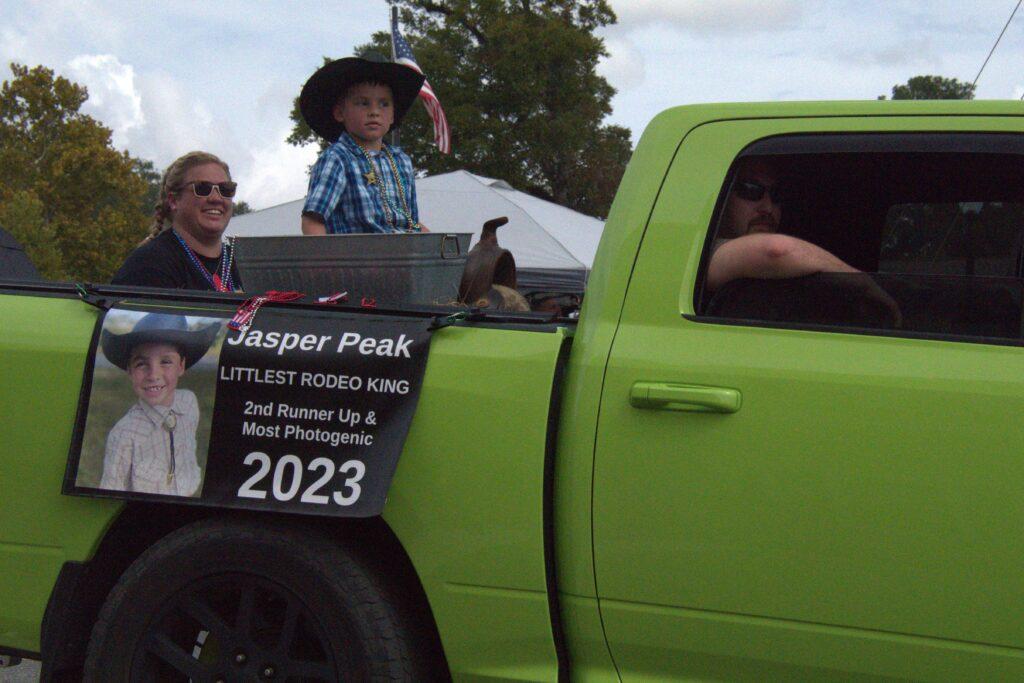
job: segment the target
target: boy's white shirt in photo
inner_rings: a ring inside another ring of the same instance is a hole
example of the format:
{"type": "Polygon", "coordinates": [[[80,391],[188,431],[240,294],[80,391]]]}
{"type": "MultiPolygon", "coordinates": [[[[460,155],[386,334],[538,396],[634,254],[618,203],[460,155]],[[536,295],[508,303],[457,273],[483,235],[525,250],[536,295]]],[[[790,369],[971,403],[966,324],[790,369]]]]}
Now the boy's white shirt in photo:
{"type": "Polygon", "coordinates": [[[137,401],[111,430],[108,435],[100,489],[182,496],[194,496],[199,489],[202,475],[196,460],[196,433],[199,415],[197,399],[192,391],[177,389],[171,406],[152,406],[141,400],[137,401]],[[169,477],[170,469],[170,434],[165,424],[169,413],[173,414],[174,454],[173,477],[169,477]]]}

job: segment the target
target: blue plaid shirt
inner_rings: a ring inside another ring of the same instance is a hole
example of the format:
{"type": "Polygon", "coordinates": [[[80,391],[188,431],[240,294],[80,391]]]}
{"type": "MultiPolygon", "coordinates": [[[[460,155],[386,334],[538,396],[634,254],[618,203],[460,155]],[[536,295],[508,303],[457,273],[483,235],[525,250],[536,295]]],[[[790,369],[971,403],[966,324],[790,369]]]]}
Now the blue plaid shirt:
{"type": "MultiPolygon", "coordinates": [[[[327,234],[350,233],[390,233],[401,232],[411,229],[399,193],[399,186],[385,152],[368,152],[377,181],[371,186],[365,177],[372,169],[357,143],[347,132],[343,132],[337,141],[325,150],[312,168],[308,191],[303,211],[316,214],[324,218],[327,234]],[[386,209],[382,197],[381,186],[388,198],[386,209]]],[[[413,167],[410,158],[397,147],[389,147],[406,193],[406,201],[414,225],[419,221],[413,167]]]]}

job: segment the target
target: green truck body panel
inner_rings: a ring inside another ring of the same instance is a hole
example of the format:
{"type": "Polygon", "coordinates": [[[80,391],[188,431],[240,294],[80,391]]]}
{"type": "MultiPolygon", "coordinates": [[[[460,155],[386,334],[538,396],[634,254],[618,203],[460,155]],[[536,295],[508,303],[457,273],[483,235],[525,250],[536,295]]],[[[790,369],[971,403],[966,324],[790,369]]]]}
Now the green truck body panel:
{"type": "Polygon", "coordinates": [[[3,465],[0,472],[0,576],[4,576],[3,591],[4,610],[0,610],[0,644],[29,651],[39,651],[40,622],[56,578],[65,560],[84,560],[92,554],[121,504],[116,501],[68,497],[60,495],[84,371],[98,310],[73,299],[0,295],[0,328],[5,352],[0,397],[0,441],[3,445],[3,465]]]}
{"type": "Polygon", "coordinates": [[[421,396],[383,516],[403,543],[426,590],[452,670],[467,676],[540,680],[550,677],[556,666],[546,588],[543,542],[543,484],[547,418],[556,363],[567,333],[563,329],[554,333],[452,327],[437,331],[433,339],[421,396]]]}
{"type": "MultiPolygon", "coordinates": [[[[563,649],[573,677],[581,680],[822,679],[1010,680],[1024,678],[1024,623],[1016,612],[1024,597],[1021,575],[1024,473],[1024,355],[1020,346],[713,322],[696,314],[696,282],[723,181],[738,154],[754,141],[780,135],[839,133],[1024,133],[1024,104],[1011,102],[848,102],[688,106],[665,111],[651,122],[633,155],[608,218],[577,327],[543,331],[470,325],[445,328],[434,334],[419,403],[383,515],[409,557],[426,593],[452,674],[458,680],[558,680],[557,624],[552,624],[547,560],[555,563],[563,649]],[[712,401],[710,411],[654,410],[679,387],[712,401]],[[545,462],[553,455],[553,518],[545,525],[545,462]],[[553,454],[549,452],[551,405],[558,410],[553,454]],[[554,557],[545,557],[545,533],[554,534],[554,557]]],[[[0,294],[0,344],[6,353],[0,383],[0,576],[0,646],[38,652],[40,619],[63,562],[88,560],[122,508],[117,502],[60,495],[80,383],[97,312],[77,299],[0,294]]]]}

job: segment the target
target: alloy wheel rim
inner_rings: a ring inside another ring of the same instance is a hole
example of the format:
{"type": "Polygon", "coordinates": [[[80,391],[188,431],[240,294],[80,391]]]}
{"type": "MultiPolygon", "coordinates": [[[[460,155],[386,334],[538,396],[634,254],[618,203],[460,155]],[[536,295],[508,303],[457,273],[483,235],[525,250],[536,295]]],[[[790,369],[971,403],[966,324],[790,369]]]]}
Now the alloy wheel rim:
{"type": "Polygon", "coordinates": [[[293,683],[340,680],[342,668],[338,653],[332,652],[325,629],[302,598],[280,583],[261,576],[233,572],[207,578],[184,587],[168,600],[156,614],[139,640],[131,667],[131,681],[191,681],[207,683],[242,681],[286,681],[293,683]]]}

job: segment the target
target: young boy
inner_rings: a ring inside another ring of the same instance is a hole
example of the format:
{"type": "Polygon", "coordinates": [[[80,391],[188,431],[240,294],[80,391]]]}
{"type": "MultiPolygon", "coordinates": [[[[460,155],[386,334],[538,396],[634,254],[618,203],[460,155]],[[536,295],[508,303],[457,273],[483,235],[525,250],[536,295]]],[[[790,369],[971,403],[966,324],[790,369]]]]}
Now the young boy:
{"type": "Polygon", "coordinates": [[[332,144],[320,156],[312,170],[301,222],[302,233],[309,235],[348,233],[394,233],[427,231],[419,222],[412,162],[404,152],[382,141],[393,125],[398,125],[416,98],[424,80],[423,75],[406,66],[384,61],[378,55],[367,59],[351,57],[334,61],[320,68],[304,85],[300,98],[300,110],[309,127],[332,144]]]}
{"type": "Polygon", "coordinates": [[[199,416],[197,399],[191,391],[177,388],[178,382],[187,369],[206,353],[217,331],[216,325],[195,331],[188,330],[185,317],[152,313],[140,319],[130,333],[115,336],[104,329],[100,338],[104,353],[114,365],[126,370],[133,391],[139,399],[108,433],[100,488],[145,493],[185,496],[198,494],[202,477],[196,458],[196,432],[199,416]]]}

